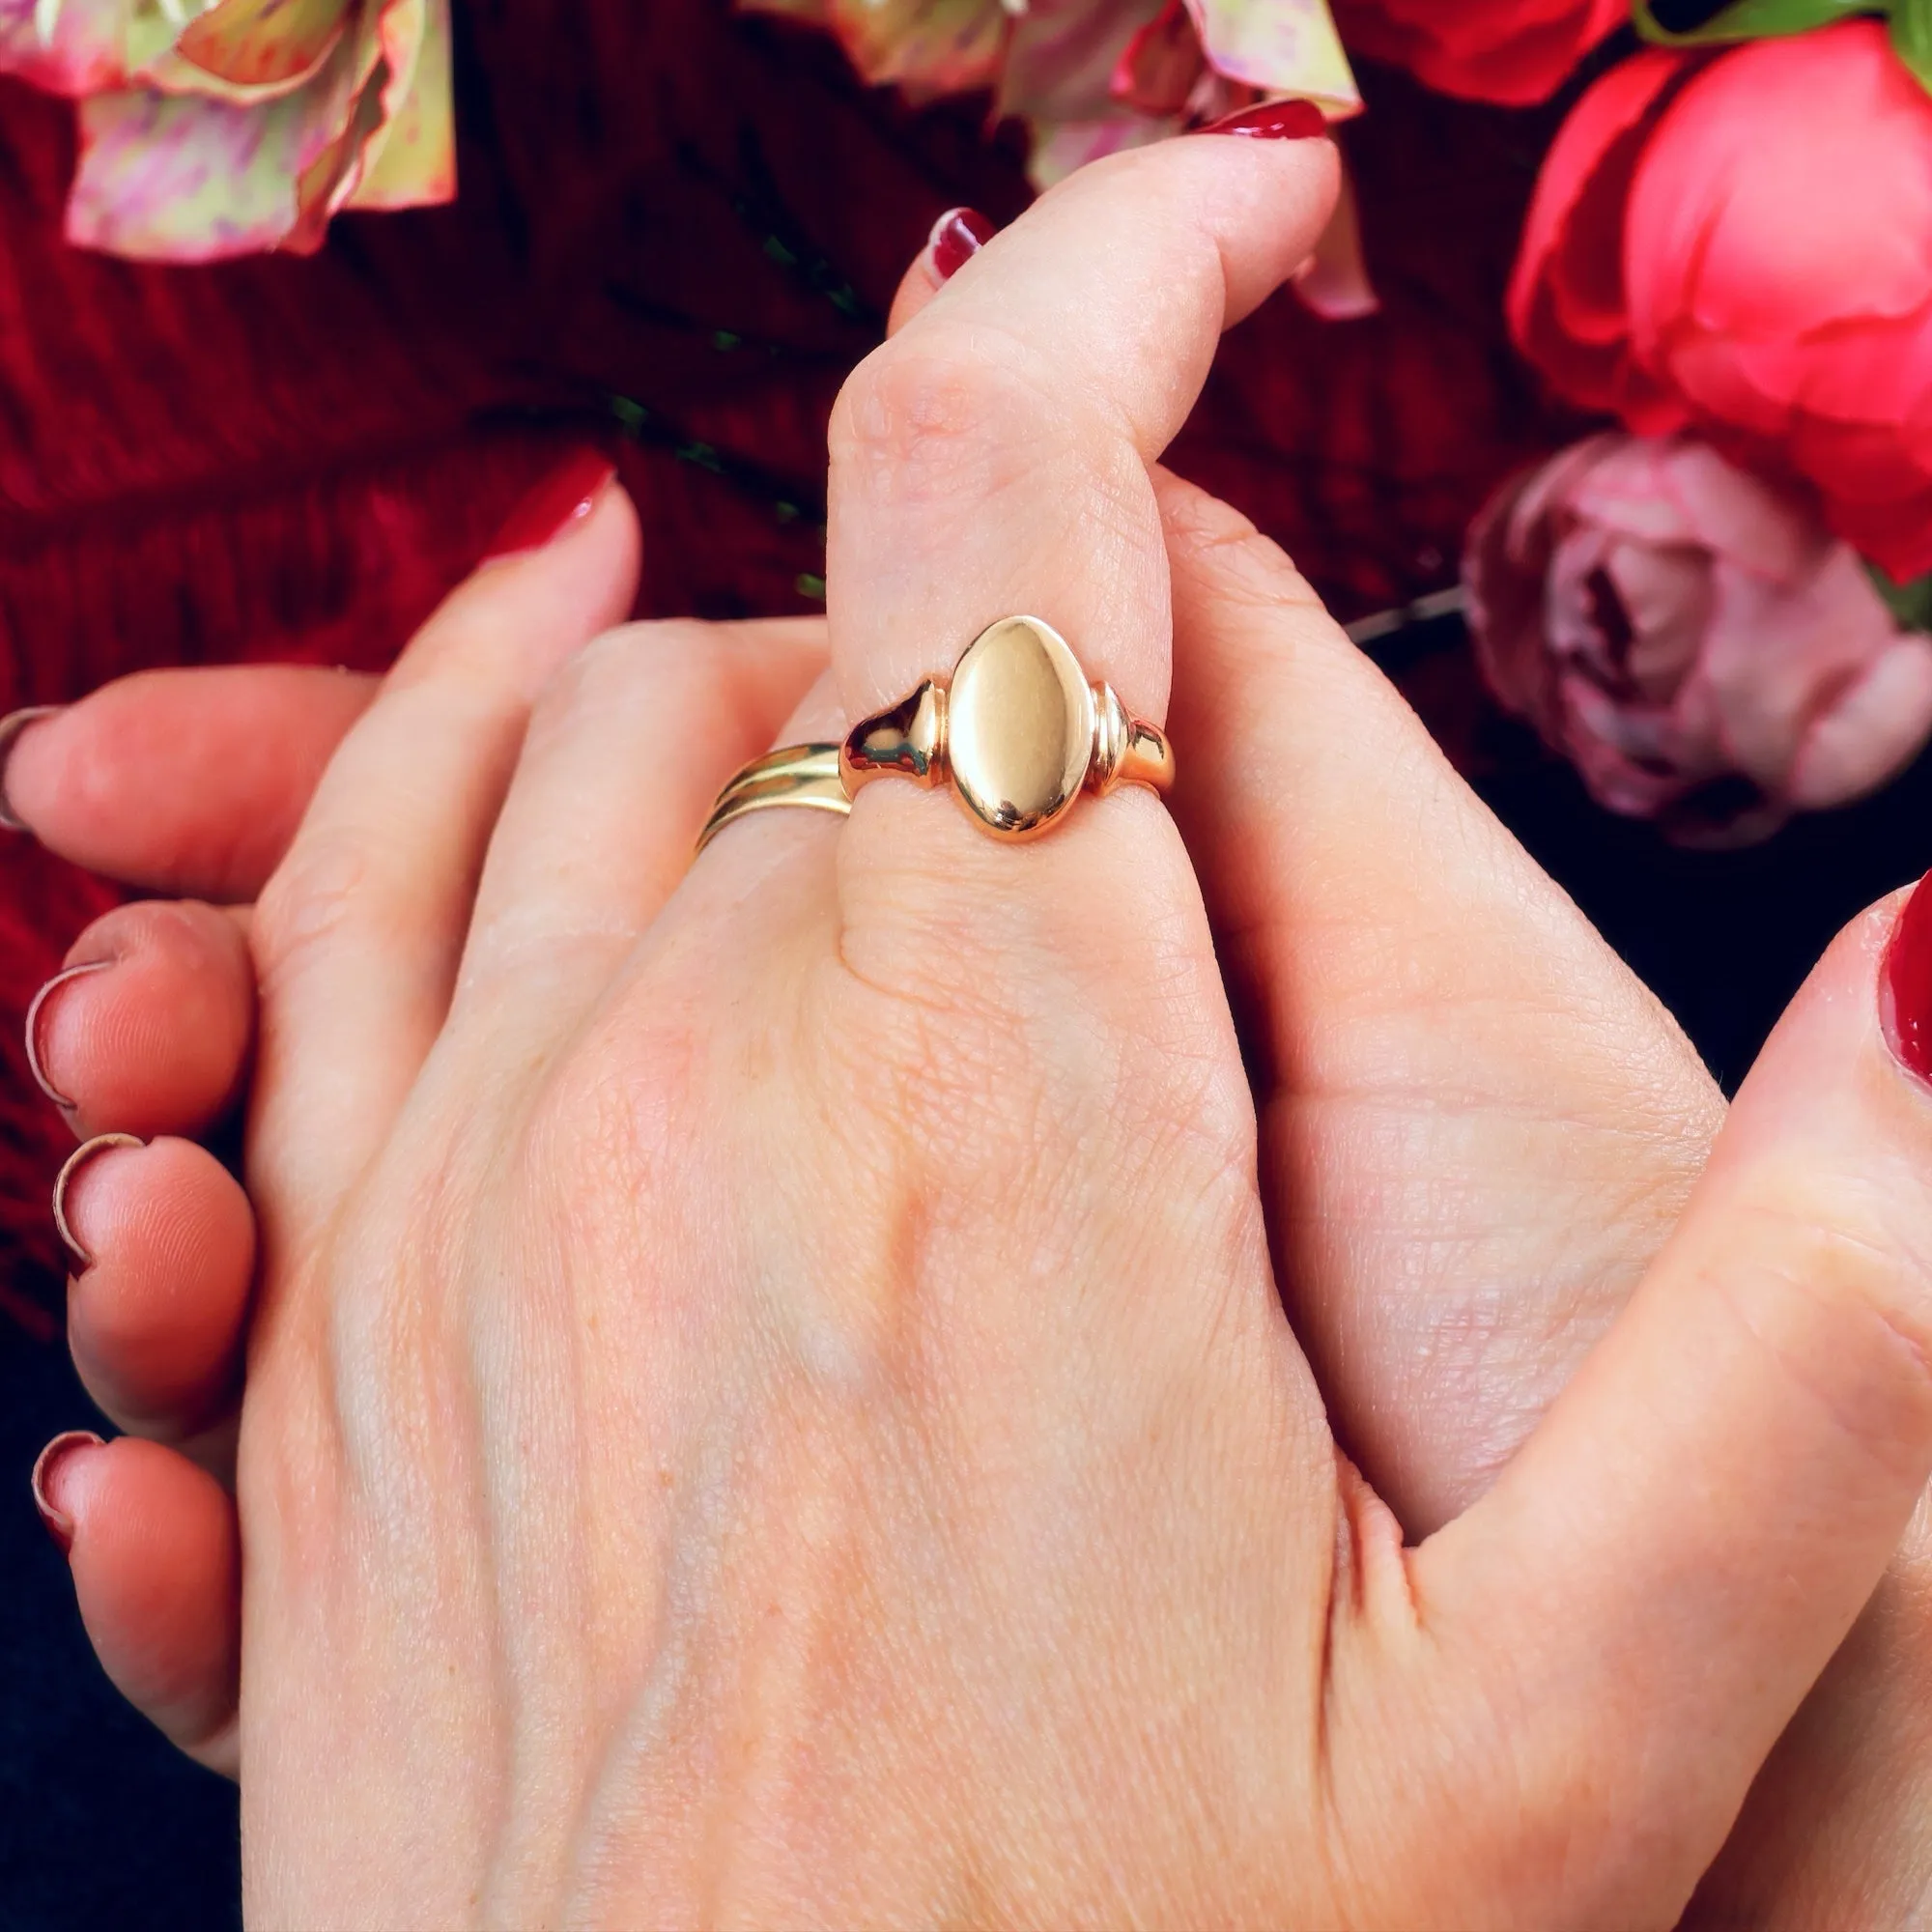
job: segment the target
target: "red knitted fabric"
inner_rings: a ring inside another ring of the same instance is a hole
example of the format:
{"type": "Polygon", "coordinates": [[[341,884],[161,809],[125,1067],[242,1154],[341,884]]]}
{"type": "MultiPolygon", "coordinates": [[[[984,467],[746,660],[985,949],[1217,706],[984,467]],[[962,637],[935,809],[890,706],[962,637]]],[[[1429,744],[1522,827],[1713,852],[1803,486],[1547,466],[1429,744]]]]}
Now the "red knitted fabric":
{"type": "MultiPolygon", "coordinates": [[[[646,530],[640,614],[800,611],[821,563],[824,419],[842,374],[872,345],[897,279],[939,210],[964,202],[1005,221],[1027,201],[1016,129],[988,139],[982,102],[915,112],[856,83],[829,43],[709,0],[584,0],[567,8],[475,0],[459,14],[460,200],[448,210],[341,219],[320,256],[181,269],[132,265],[66,248],[59,217],[72,158],[70,107],[0,81],[0,707],[63,700],[140,665],[281,657],[382,666],[474,556],[564,440],[617,432],[612,396],[635,404],[621,464],[646,530]]],[[[1449,102],[1370,71],[1370,115],[1347,129],[1382,315],[1331,327],[1281,298],[1235,335],[1175,460],[1279,535],[1345,615],[1446,582],[1468,517],[1502,472],[1568,434],[1542,407],[1502,333],[1500,292],[1550,119],[1449,102]]],[[[16,1312],[58,1305],[45,1186],[69,1139],[26,1077],[18,1024],[29,998],[110,891],[13,838],[0,846],[0,985],[6,1078],[0,1096],[0,1292],[16,1312]]]]}

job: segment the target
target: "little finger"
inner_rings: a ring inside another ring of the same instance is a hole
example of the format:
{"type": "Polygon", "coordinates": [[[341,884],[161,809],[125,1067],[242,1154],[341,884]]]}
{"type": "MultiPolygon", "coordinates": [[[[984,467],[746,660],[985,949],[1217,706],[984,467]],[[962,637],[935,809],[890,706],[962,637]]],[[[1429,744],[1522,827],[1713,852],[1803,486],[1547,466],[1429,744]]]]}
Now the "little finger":
{"type": "Polygon", "coordinates": [[[185,1753],[226,1777],[239,1775],[237,1697],[240,1655],[240,1538],[234,1501],[213,1478],[172,1450],[128,1436],[105,1443],[87,1432],[72,1432],[50,1442],[35,1466],[32,1489],[43,1520],[69,1561],[83,1622],[102,1667],[123,1695],[185,1753]]]}

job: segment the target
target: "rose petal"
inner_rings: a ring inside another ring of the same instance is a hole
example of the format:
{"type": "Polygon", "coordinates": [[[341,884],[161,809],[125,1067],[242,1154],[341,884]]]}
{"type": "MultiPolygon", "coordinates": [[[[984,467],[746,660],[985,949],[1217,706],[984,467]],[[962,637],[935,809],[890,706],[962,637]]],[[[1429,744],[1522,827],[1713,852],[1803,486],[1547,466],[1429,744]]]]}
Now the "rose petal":
{"type": "Polygon", "coordinates": [[[1640,354],[1687,317],[1707,332],[1785,338],[1844,317],[1849,296],[1860,314],[1913,314],[1932,297],[1932,101],[1890,52],[1882,22],[1854,20],[1791,39],[1759,41],[1732,50],[1692,78],[1661,120],[1634,178],[1628,213],[1626,270],[1634,332],[1640,354]]]}
{"type": "Polygon", "coordinates": [[[1632,633],[1624,658],[1625,671],[1634,689],[1650,701],[1667,701],[1696,658],[1712,617],[1715,599],[1709,552],[1687,545],[1667,548],[1622,541],[1609,545],[1603,568],[1618,593],[1632,633]]]}
{"type": "Polygon", "coordinates": [[[1635,352],[1662,380],[1672,385],[1704,422],[1715,421],[1776,442],[1787,433],[1794,415],[1790,400],[1760,388],[1752,382],[1750,369],[1736,354],[1736,344],[1724,338],[1686,327],[1668,332],[1647,354],[1639,344],[1635,352]]]}
{"type": "Polygon", "coordinates": [[[1820,567],[1796,583],[1777,584],[1754,573],[1737,571],[1720,557],[1714,574],[1715,601],[1703,656],[1703,673],[1718,697],[1728,744],[1739,766],[1770,790],[1782,790],[1811,716],[1889,645],[1897,627],[1855,555],[1843,544],[1832,547],[1820,567]]]}
{"type": "Polygon", "coordinates": [[[1882,787],[1912,762],[1932,733],[1932,640],[1918,635],[1902,635],[1810,724],[1794,757],[1787,786],[1791,802],[1804,810],[1820,810],[1843,805],[1882,787]]]}
{"type": "Polygon", "coordinates": [[[1506,298],[1511,329],[1520,347],[1563,393],[1587,407],[1609,407],[1616,396],[1627,333],[1622,284],[1623,203],[1647,133],[1670,90],[1681,82],[1688,67],[1683,56],[1653,50],[1618,66],[1588,91],[1565,122],[1543,163],[1506,298]]]}
{"type": "Polygon", "coordinates": [[[1739,568],[1753,571],[1775,583],[1792,583],[1821,565],[1831,545],[1812,504],[1790,492],[1774,489],[1754,475],[1725,461],[1716,450],[1697,440],[1678,440],[1660,445],[1654,486],[1670,506],[1686,535],[1739,568]]]}
{"type": "Polygon", "coordinates": [[[1829,526],[1863,555],[1884,569],[1896,582],[1903,582],[1932,571],[1932,481],[1923,490],[1887,503],[1861,503],[1836,497],[1829,488],[1824,491],[1824,515],[1829,526]]]}
{"type": "Polygon", "coordinates": [[[1449,94],[1511,105],[1528,105],[1549,98],[1589,50],[1628,19],[1627,0],[1546,0],[1532,6],[1523,0],[1337,0],[1336,14],[1345,43],[1364,55],[1405,67],[1431,87],[1449,94]]]}

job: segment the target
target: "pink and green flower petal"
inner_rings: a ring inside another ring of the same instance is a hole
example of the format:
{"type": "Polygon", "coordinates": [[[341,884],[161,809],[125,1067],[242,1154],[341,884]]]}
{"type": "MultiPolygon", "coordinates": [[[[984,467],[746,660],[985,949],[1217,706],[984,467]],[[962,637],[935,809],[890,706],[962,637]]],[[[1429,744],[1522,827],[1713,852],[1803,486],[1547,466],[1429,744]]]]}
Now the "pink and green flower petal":
{"type": "Polygon", "coordinates": [[[1221,74],[1271,96],[1296,96],[1316,100],[1332,117],[1345,117],[1361,111],[1359,92],[1324,0],[1186,0],[1210,64],[1221,74]]]}
{"type": "Polygon", "coordinates": [[[287,130],[272,119],[272,110],[143,90],[97,95],[80,104],[80,159],[67,212],[67,237],[73,243],[133,258],[204,261],[278,246],[296,218],[295,184],[288,162],[287,130]]]}
{"type": "Polygon", "coordinates": [[[998,111],[1040,123],[1101,121],[1117,112],[1111,87],[1117,68],[1137,35],[1165,12],[1165,0],[1035,0],[1012,24],[1001,78],[998,111]]]}
{"type": "Polygon", "coordinates": [[[318,194],[326,200],[340,173],[338,156],[357,117],[368,76],[355,57],[358,50],[344,43],[307,88],[257,106],[137,88],[95,96],[79,105],[81,152],[67,214],[67,237],[75,243],[136,258],[204,261],[309,242],[303,219],[318,194]]]}
{"type": "MultiPolygon", "coordinates": [[[[173,63],[185,70],[181,86],[168,91],[202,91],[230,100],[250,101],[270,99],[294,90],[315,76],[345,35],[354,0],[222,0],[185,28],[172,50],[173,63]]],[[[160,85],[160,74],[152,72],[143,78],[160,85]]]]}
{"type": "Polygon", "coordinates": [[[357,98],[340,130],[299,174],[297,184],[298,218],[281,245],[291,253],[313,253],[324,244],[330,216],[344,205],[356,184],[365,146],[381,125],[380,90],[369,84],[357,98]]]}
{"type": "Polygon", "coordinates": [[[1179,132],[1179,122],[1156,119],[1122,110],[1104,119],[1065,123],[1037,122],[1033,127],[1034,139],[1028,173],[1037,188],[1045,190],[1089,162],[1163,139],[1179,132]]]}
{"type": "MultiPolygon", "coordinates": [[[[387,73],[397,14],[413,9],[418,18],[422,0],[365,0],[348,36],[331,61],[331,94],[310,124],[314,138],[297,169],[297,219],[282,246],[294,252],[311,253],[323,244],[330,216],[342,206],[358,183],[368,143],[380,128],[383,115],[382,88],[387,73]]],[[[395,49],[407,57],[409,46],[400,44],[395,49]]]]}
{"type": "Polygon", "coordinates": [[[419,35],[411,68],[392,105],[384,90],[385,121],[369,144],[361,177],[343,206],[360,209],[392,209],[443,203],[455,198],[456,185],[449,0],[423,0],[419,35]]]}
{"type": "Polygon", "coordinates": [[[1182,115],[1202,77],[1207,59],[1196,27],[1182,0],[1172,0],[1158,17],[1136,32],[1119,61],[1109,88],[1116,100],[1140,112],[1159,117],[1182,115]]]}
{"type": "Polygon", "coordinates": [[[135,0],[0,0],[0,71],[11,73],[51,94],[76,98],[123,83],[127,74],[128,32],[135,0]]]}
{"type": "Polygon", "coordinates": [[[895,82],[920,95],[952,93],[988,85],[997,78],[1011,18],[1000,0],[830,0],[831,24],[859,71],[874,83],[895,82]]]}
{"type": "Polygon", "coordinates": [[[184,31],[202,14],[220,3],[216,0],[137,0],[130,10],[126,37],[126,79],[128,84],[142,84],[149,66],[167,57],[184,31]]]}

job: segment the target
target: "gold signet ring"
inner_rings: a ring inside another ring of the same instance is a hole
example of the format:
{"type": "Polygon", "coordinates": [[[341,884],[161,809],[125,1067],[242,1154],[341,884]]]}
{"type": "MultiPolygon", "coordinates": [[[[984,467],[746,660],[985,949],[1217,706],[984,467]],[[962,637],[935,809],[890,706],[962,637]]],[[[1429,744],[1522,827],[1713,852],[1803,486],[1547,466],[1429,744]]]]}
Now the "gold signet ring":
{"type": "Polygon", "coordinates": [[[1010,616],[988,626],[962,654],[950,680],[926,679],[901,703],[864,721],[850,732],[841,750],[838,768],[848,796],[874,779],[897,775],[931,787],[946,781],[973,821],[996,838],[1016,841],[1039,837],[1061,821],[1083,789],[1101,796],[1122,783],[1140,783],[1163,792],[1173,781],[1173,753],[1162,732],[1129,717],[1109,685],[1089,683],[1070,647],[1053,627],[1033,616],[1010,616]]]}
{"type": "Polygon", "coordinates": [[[1011,616],[993,623],[968,646],[949,678],[928,678],[898,704],[860,722],[841,746],[811,744],[781,748],[742,768],[721,792],[697,842],[699,851],[733,818],[769,807],[797,805],[848,812],[853,793],[875,779],[896,775],[931,788],[947,781],[968,815],[989,835],[1012,842],[1037,838],[1060,822],[1083,789],[1100,796],[1126,782],[1166,791],[1175,775],[1172,749],[1159,729],[1131,718],[1108,684],[1089,683],[1070,647],[1054,628],[1035,616],[1011,616]]]}

